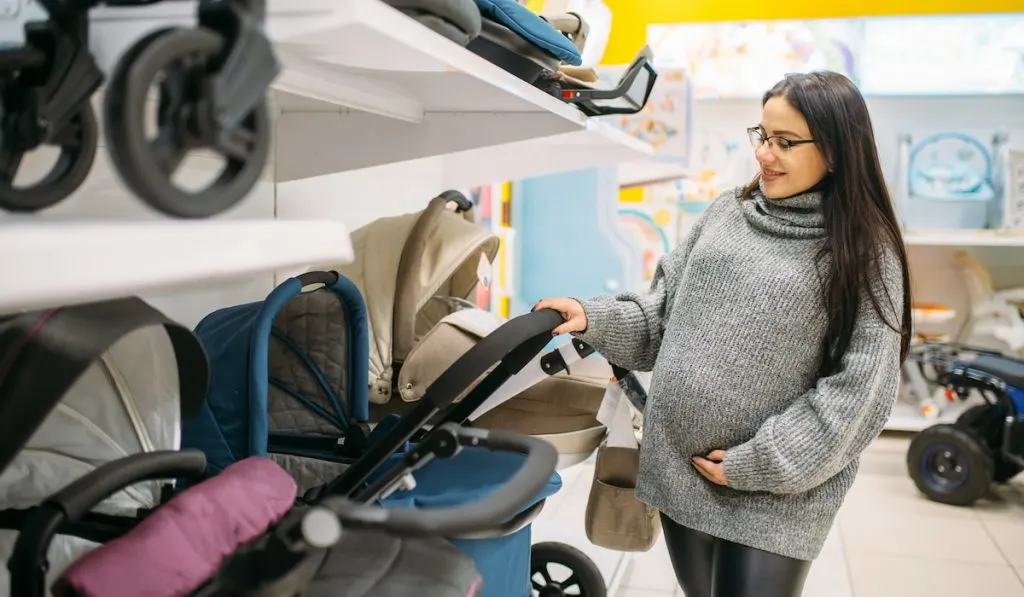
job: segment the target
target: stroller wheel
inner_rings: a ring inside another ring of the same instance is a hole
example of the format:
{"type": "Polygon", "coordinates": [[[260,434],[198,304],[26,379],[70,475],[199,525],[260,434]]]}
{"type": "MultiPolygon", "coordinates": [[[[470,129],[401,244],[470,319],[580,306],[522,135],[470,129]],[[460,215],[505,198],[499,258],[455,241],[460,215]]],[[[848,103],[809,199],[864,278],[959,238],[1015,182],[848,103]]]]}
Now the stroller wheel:
{"type": "Polygon", "coordinates": [[[212,216],[233,206],[248,194],[261,176],[271,148],[269,108],[264,98],[234,126],[226,125],[214,108],[213,95],[216,91],[213,79],[221,62],[225,41],[219,34],[203,28],[165,30],[141,40],[118,62],[104,102],[104,124],[112,161],[127,186],[146,203],[161,212],[175,217],[198,218],[212,216]],[[209,150],[223,157],[226,164],[214,181],[199,191],[184,190],[175,185],[171,179],[190,151],[209,150]],[[156,107],[155,121],[157,130],[155,136],[147,135],[146,124],[152,121],[146,112],[156,107]],[[155,84],[158,90],[151,97],[150,86],[155,84]]]}
{"type": "Polygon", "coordinates": [[[971,506],[987,493],[993,481],[993,456],[983,442],[973,431],[948,424],[940,424],[925,429],[912,439],[907,455],[907,464],[910,476],[919,490],[931,500],[948,505],[971,506]]]}
{"type": "Polygon", "coordinates": [[[45,209],[57,204],[78,189],[88,176],[95,158],[98,142],[98,125],[90,103],[86,102],[81,105],[78,111],[59,128],[40,129],[32,116],[32,123],[25,122],[28,112],[16,113],[12,108],[21,103],[13,95],[23,98],[23,93],[9,88],[3,91],[3,104],[0,128],[0,208],[13,212],[33,212],[45,209]],[[42,145],[51,145],[60,149],[56,162],[45,176],[29,186],[15,187],[15,178],[21,166],[24,155],[42,145]]]}
{"type": "Polygon", "coordinates": [[[569,595],[584,597],[607,597],[607,588],[599,570],[592,560],[579,550],[568,545],[555,542],[546,542],[533,545],[531,549],[531,580],[533,597],[562,597],[569,595]],[[568,574],[552,574],[552,567],[560,567],[568,569],[568,574]]]}

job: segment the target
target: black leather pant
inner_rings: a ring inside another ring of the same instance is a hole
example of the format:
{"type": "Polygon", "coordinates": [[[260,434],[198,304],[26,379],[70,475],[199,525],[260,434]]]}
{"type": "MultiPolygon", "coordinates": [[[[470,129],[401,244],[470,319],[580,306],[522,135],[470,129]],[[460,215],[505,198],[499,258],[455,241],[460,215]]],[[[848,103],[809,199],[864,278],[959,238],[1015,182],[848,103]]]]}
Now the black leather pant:
{"type": "Polygon", "coordinates": [[[710,535],[681,526],[662,514],[661,519],[668,549],[675,573],[686,597],[800,597],[811,563],[775,554],[714,537],[710,535]]]}

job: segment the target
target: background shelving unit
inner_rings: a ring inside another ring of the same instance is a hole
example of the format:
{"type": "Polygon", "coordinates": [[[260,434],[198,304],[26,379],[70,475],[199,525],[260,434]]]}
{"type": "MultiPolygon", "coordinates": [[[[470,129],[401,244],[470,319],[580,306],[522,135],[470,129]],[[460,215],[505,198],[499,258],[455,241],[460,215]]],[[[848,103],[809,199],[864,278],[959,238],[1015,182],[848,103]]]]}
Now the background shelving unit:
{"type": "MultiPolygon", "coordinates": [[[[126,194],[102,147],[87,182],[72,197],[48,211],[26,218],[0,213],[0,277],[6,281],[0,295],[0,313],[134,294],[153,298],[170,316],[190,324],[215,308],[263,298],[282,275],[352,259],[348,231],[376,218],[417,210],[441,190],[609,164],[652,156],[651,147],[547,94],[409,18],[379,0],[302,0],[292,3],[270,2],[268,29],[284,69],[272,88],[275,113],[274,149],[263,180],[245,201],[209,221],[168,221],[126,194]]],[[[171,2],[139,8],[149,17],[189,23],[195,8],[171,2]]],[[[181,179],[208,179],[221,165],[210,156],[196,156],[183,165],[181,179]]],[[[54,155],[33,156],[43,171],[54,155]]]]}

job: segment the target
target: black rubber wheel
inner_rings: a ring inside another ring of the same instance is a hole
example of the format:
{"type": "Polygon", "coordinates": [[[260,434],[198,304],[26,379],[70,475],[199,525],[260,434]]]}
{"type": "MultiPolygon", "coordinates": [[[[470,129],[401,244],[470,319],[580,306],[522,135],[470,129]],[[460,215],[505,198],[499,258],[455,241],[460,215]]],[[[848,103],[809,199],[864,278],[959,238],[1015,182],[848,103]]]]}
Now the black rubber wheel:
{"type": "Polygon", "coordinates": [[[940,424],[925,429],[912,439],[907,456],[907,463],[909,474],[920,491],[933,501],[950,505],[971,506],[989,491],[993,482],[994,462],[990,451],[981,438],[971,430],[947,424],[940,424]]]}
{"type": "Polygon", "coordinates": [[[0,208],[12,212],[35,212],[54,206],[77,190],[88,177],[96,155],[99,134],[97,120],[90,103],[86,102],[80,108],[60,130],[46,131],[41,145],[57,146],[60,150],[56,163],[45,177],[27,187],[14,187],[14,181],[27,150],[18,149],[16,144],[0,143],[0,208]]]}
{"type": "Polygon", "coordinates": [[[1024,471],[1024,467],[1002,456],[1002,444],[1005,431],[1005,410],[998,405],[990,404],[981,404],[972,407],[963,412],[955,422],[958,427],[969,429],[982,438],[993,455],[994,466],[993,481],[1000,484],[1006,483],[1024,471]]]}
{"type": "Polygon", "coordinates": [[[531,549],[531,580],[533,597],[563,597],[569,595],[581,597],[607,597],[607,589],[604,579],[594,562],[580,550],[562,543],[552,542],[544,542],[533,545],[531,549]],[[560,581],[550,571],[551,564],[569,569],[569,575],[560,581]]]}
{"type": "Polygon", "coordinates": [[[223,212],[243,199],[259,181],[271,150],[271,120],[265,98],[243,119],[238,128],[223,134],[214,124],[210,98],[212,77],[224,43],[223,38],[209,29],[167,29],[141,40],[119,61],[107,90],[104,105],[104,126],[112,161],[125,184],[141,199],[162,213],[180,218],[204,218],[223,212]],[[172,181],[173,174],[189,152],[201,149],[211,150],[225,157],[226,164],[218,178],[206,188],[196,192],[179,189],[172,181]],[[158,133],[155,139],[148,139],[145,128],[150,88],[161,76],[157,112],[158,133]]]}

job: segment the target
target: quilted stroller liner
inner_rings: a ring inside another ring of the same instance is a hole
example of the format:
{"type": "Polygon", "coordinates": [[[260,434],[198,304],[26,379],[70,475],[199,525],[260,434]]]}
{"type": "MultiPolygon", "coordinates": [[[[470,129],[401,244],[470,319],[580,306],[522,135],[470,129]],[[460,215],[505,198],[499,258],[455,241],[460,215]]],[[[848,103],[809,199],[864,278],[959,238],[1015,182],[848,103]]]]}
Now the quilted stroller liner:
{"type": "Polygon", "coordinates": [[[276,461],[295,478],[301,493],[336,476],[362,449],[369,433],[364,423],[368,417],[366,369],[368,344],[365,306],[359,291],[347,280],[324,272],[287,279],[263,301],[222,309],[203,318],[194,331],[205,346],[211,362],[210,390],[199,414],[182,422],[182,445],[204,451],[212,474],[248,456],[266,456],[276,461]]]}
{"type": "MultiPolygon", "coordinates": [[[[180,438],[179,426],[182,410],[199,404],[206,390],[206,360],[201,346],[188,329],[172,323],[154,308],[133,298],[21,314],[0,322],[0,531],[0,596],[12,594],[7,563],[25,523],[37,506],[57,491],[107,463],[135,454],[178,449],[180,438]]],[[[51,582],[76,560],[95,548],[108,532],[132,528],[140,513],[159,506],[167,482],[148,480],[112,493],[91,507],[82,525],[56,535],[49,546],[46,576],[51,582]]]]}
{"type": "MultiPolygon", "coordinates": [[[[352,233],[356,261],[327,267],[349,279],[366,299],[370,337],[368,381],[371,422],[405,411],[408,405],[421,399],[426,388],[462,355],[505,322],[503,318],[472,305],[479,282],[477,273],[482,260],[491,263],[498,251],[499,237],[473,222],[472,203],[457,191],[448,191],[433,199],[424,211],[376,220],[352,233]],[[453,203],[455,211],[446,208],[453,203]]],[[[598,354],[590,354],[571,368],[556,368],[520,387],[516,394],[503,396],[500,405],[471,417],[477,427],[507,429],[541,437],[553,444],[560,453],[560,468],[585,460],[597,448],[606,431],[596,418],[612,368],[598,354]]]]}

